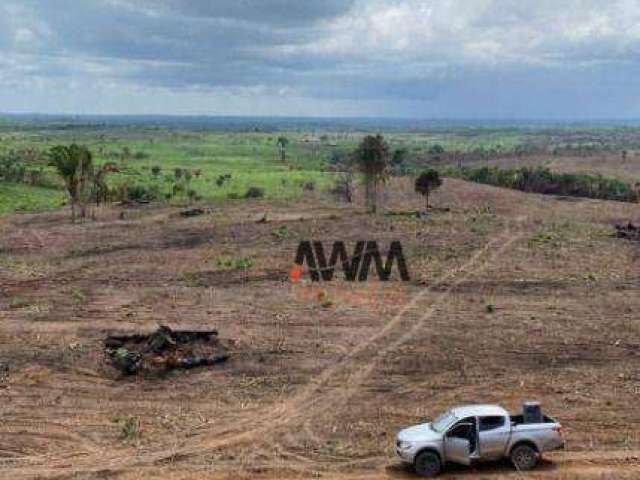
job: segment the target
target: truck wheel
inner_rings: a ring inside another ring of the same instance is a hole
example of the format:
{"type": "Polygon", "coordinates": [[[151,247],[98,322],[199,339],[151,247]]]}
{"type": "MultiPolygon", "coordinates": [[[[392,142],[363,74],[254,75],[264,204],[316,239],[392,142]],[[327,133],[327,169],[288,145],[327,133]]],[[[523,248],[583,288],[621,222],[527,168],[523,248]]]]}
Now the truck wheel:
{"type": "Polygon", "coordinates": [[[430,451],[423,451],[416,456],[414,463],[416,473],[421,476],[426,477],[434,477],[441,471],[441,462],[437,453],[430,451]]]}
{"type": "Polygon", "coordinates": [[[538,452],[531,446],[527,444],[521,444],[513,448],[510,455],[511,461],[517,470],[529,470],[534,468],[538,462],[538,452]]]}

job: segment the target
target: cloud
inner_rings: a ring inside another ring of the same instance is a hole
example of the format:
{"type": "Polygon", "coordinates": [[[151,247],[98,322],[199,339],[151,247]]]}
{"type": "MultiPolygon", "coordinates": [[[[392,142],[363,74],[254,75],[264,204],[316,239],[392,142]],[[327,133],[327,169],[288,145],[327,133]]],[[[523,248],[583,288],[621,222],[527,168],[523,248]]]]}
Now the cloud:
{"type": "Polygon", "coordinates": [[[231,113],[315,114],[336,108],[335,114],[446,116],[526,116],[529,111],[538,116],[603,116],[617,113],[637,116],[633,85],[624,80],[638,71],[640,47],[640,3],[634,0],[568,0],[561,2],[546,0],[347,0],[5,0],[0,6],[0,88],[13,88],[13,95],[0,92],[0,101],[11,110],[95,108],[116,113],[136,113],[132,108],[154,110],[153,99],[164,98],[166,112],[231,113]],[[285,96],[297,99],[295,104],[277,100],[285,96]],[[130,102],[117,101],[118,92],[130,102]],[[622,90],[612,95],[611,86],[622,90]]]}
{"type": "Polygon", "coordinates": [[[139,9],[151,15],[161,15],[182,16],[200,19],[223,19],[239,21],[245,23],[264,24],[276,27],[302,27],[323,20],[332,18],[342,14],[353,6],[354,0],[293,1],[289,0],[218,0],[214,1],[204,0],[115,0],[111,3],[135,10],[139,9]]]}

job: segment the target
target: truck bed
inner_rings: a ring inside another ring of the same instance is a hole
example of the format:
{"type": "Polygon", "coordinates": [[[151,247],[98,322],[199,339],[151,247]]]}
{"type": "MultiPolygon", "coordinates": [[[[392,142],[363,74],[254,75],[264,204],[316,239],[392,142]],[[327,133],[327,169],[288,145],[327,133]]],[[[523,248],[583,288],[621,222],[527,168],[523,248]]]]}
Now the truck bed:
{"type": "Polygon", "coordinates": [[[522,425],[538,425],[553,424],[558,423],[553,418],[543,415],[543,422],[537,423],[524,423],[524,415],[510,415],[510,419],[512,423],[515,427],[522,425]]]}

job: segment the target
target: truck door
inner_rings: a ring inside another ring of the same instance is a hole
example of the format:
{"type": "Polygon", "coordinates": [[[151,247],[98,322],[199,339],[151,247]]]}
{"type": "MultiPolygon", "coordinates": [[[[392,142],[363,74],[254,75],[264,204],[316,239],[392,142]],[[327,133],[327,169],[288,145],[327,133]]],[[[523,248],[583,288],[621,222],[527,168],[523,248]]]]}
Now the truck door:
{"type": "Polygon", "coordinates": [[[496,459],[500,458],[504,455],[511,431],[511,427],[509,417],[503,416],[485,416],[479,418],[479,441],[480,457],[483,459],[496,459]]]}
{"type": "Polygon", "coordinates": [[[475,435],[475,418],[471,417],[455,423],[447,432],[444,439],[444,446],[445,460],[465,465],[470,465],[470,443],[469,439],[471,435],[475,435]]]}

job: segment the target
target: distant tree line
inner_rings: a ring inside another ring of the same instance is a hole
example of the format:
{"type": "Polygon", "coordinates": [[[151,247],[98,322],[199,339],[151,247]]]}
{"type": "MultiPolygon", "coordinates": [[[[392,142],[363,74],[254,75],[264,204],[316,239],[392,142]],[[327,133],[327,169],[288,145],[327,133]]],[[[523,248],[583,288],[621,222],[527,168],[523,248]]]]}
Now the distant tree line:
{"type": "Polygon", "coordinates": [[[514,189],[526,192],[591,198],[629,202],[638,202],[640,198],[640,184],[630,184],[618,179],[595,175],[554,172],[545,167],[523,167],[516,169],[503,169],[487,166],[478,168],[453,168],[446,171],[445,175],[461,178],[469,181],[514,189]]]}

